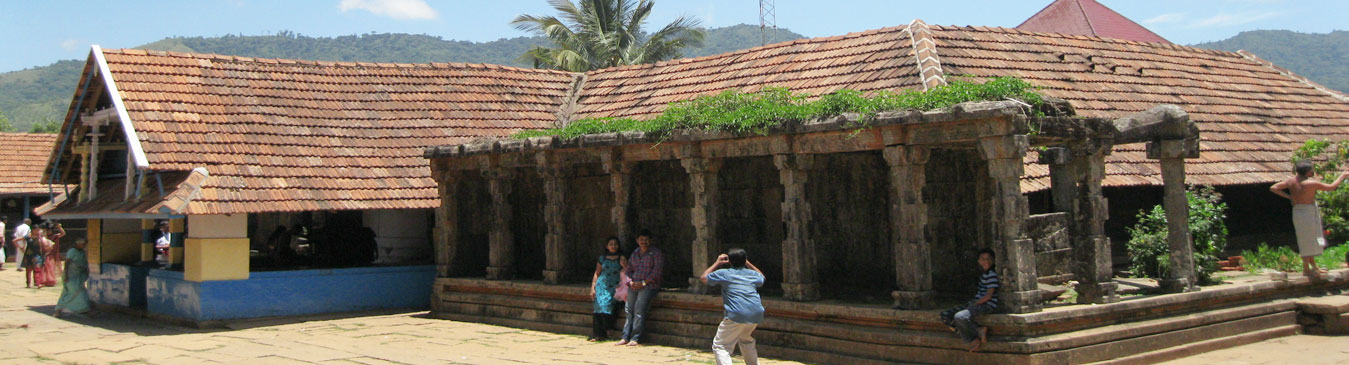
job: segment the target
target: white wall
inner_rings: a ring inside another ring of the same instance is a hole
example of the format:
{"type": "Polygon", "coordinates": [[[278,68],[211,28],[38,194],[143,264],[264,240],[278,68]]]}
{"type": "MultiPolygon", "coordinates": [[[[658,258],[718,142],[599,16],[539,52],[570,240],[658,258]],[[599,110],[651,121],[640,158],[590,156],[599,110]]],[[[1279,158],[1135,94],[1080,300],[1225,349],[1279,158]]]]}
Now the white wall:
{"type": "Polygon", "coordinates": [[[431,209],[423,210],[372,210],[364,211],[363,223],[374,231],[379,252],[379,258],[374,262],[382,264],[428,263],[434,261],[432,248],[429,235],[428,216],[434,213],[431,209]]]}

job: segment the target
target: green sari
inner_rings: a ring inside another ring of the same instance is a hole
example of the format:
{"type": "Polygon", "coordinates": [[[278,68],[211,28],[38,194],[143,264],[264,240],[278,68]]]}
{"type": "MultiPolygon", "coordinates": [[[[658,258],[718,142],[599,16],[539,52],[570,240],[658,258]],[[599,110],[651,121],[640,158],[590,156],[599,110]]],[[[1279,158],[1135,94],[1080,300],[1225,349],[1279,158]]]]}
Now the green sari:
{"type": "Polygon", "coordinates": [[[66,252],[66,258],[69,263],[65,266],[65,276],[63,282],[63,289],[55,309],[59,312],[79,314],[89,312],[91,305],[86,288],[86,283],[89,278],[89,267],[84,251],[72,248],[66,252]]]}

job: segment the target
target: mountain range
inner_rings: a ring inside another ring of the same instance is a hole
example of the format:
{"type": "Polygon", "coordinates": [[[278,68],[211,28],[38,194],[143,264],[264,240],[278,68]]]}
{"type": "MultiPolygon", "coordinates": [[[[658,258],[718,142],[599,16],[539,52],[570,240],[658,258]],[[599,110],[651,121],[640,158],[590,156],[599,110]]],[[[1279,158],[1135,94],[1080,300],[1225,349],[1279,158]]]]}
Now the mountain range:
{"type": "MultiPolygon", "coordinates": [[[[414,63],[445,62],[488,63],[529,67],[515,59],[533,46],[548,44],[542,37],[519,37],[487,42],[473,42],[448,40],[426,35],[375,33],[334,37],[310,37],[286,31],[272,35],[252,36],[230,35],[214,37],[180,37],[168,38],[134,48],[258,57],[339,61],[394,62],[414,63]]],[[[1323,34],[1312,34],[1273,30],[1245,31],[1230,39],[1193,45],[1196,47],[1232,51],[1244,49],[1333,89],[1349,91],[1349,44],[1349,32],[1339,31],[1323,34]]],[[[60,121],[69,105],[85,60],[62,60],[49,65],[0,74],[0,114],[8,118],[17,130],[28,131],[34,123],[60,121]]],[[[763,35],[757,26],[741,25],[708,29],[703,47],[686,50],[685,57],[695,57],[729,52],[761,45],[763,35]]],[[[775,29],[769,32],[767,42],[772,43],[797,39],[804,37],[787,29],[775,29]]]]}

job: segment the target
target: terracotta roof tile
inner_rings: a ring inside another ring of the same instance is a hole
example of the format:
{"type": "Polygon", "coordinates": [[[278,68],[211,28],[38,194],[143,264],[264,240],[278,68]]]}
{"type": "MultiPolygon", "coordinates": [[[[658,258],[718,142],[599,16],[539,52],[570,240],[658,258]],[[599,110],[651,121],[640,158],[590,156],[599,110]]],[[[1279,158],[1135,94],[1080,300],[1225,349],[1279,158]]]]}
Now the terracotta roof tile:
{"type": "Polygon", "coordinates": [[[201,193],[189,199],[184,212],[195,214],[332,209],[431,208],[438,201],[427,161],[421,157],[421,147],[467,142],[473,138],[506,136],[522,128],[550,128],[572,80],[570,73],[491,66],[441,63],[435,65],[287,60],[196,54],[150,54],[135,50],[105,50],[105,55],[153,171],[184,171],[203,166],[210,174],[200,185],[201,193]]]}

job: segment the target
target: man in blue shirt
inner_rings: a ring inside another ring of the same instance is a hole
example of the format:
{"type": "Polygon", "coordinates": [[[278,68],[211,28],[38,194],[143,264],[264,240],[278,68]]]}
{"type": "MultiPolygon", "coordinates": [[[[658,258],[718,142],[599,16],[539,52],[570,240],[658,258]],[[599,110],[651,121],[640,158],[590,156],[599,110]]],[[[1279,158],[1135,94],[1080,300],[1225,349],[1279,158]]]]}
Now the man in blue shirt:
{"type": "Polygon", "coordinates": [[[719,326],[712,347],[718,365],[731,365],[730,351],[738,344],[745,363],[751,365],[757,364],[757,352],[752,333],[764,317],[764,308],[756,288],[763,286],[765,279],[763,273],[747,260],[747,251],[735,247],[722,255],[702,274],[701,279],[705,284],[725,286],[722,290],[725,317],[719,326]]]}

